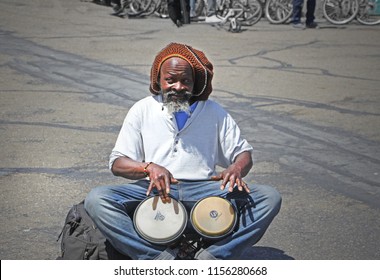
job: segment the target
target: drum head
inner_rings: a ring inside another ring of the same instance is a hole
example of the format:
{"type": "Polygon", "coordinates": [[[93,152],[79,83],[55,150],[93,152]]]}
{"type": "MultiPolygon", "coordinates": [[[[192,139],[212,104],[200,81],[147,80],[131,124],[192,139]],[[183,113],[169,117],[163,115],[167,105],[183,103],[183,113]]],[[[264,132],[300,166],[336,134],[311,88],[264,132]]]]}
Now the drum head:
{"type": "Polygon", "coordinates": [[[154,196],[146,199],[141,202],[136,209],[134,215],[134,225],[137,232],[140,236],[151,243],[160,244],[168,244],[175,241],[179,237],[181,236],[186,227],[188,217],[184,206],[178,201],[172,198],[170,202],[163,203],[159,196],[154,196]]]}
{"type": "Polygon", "coordinates": [[[197,202],[194,206],[191,212],[191,222],[195,230],[200,234],[205,237],[210,238],[220,238],[225,236],[232,232],[236,224],[237,220],[237,215],[234,206],[227,200],[220,197],[213,197],[215,196],[205,198],[197,202]]]}

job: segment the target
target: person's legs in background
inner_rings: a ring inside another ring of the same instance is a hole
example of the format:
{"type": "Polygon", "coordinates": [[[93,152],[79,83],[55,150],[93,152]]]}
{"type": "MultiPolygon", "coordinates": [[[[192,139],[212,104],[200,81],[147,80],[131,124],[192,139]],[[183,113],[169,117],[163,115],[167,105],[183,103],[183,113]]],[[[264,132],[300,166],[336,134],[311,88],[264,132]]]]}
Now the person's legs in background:
{"type": "Polygon", "coordinates": [[[293,27],[298,28],[304,28],[304,26],[301,22],[302,12],[304,0],[293,0],[293,6],[292,23],[293,27]]]}
{"type": "Polygon", "coordinates": [[[306,27],[309,28],[318,28],[318,24],[314,22],[315,18],[314,13],[315,15],[316,1],[317,0],[307,0],[307,5],[306,22],[306,27]]]}
{"type": "Polygon", "coordinates": [[[206,15],[205,23],[220,23],[222,20],[216,16],[216,0],[207,0],[206,15]]]}
{"type": "Polygon", "coordinates": [[[216,14],[216,0],[207,0],[207,5],[206,16],[208,17],[212,16],[216,14]]]}
{"type": "Polygon", "coordinates": [[[168,0],[167,3],[168,9],[168,13],[170,18],[174,23],[178,27],[182,26],[181,15],[181,10],[180,1],[176,0],[168,0]]]}
{"type": "Polygon", "coordinates": [[[168,12],[169,16],[174,23],[177,27],[181,27],[183,23],[190,23],[190,0],[168,0],[167,4],[168,6],[168,12]],[[182,3],[183,1],[185,11],[182,11],[181,1],[182,3]]]}
{"type": "MultiPolygon", "coordinates": [[[[189,1],[190,9],[190,17],[195,17],[196,15],[195,8],[195,4],[196,0],[191,0],[189,1]]],[[[198,0],[196,1],[200,1],[202,0],[198,0]]]]}

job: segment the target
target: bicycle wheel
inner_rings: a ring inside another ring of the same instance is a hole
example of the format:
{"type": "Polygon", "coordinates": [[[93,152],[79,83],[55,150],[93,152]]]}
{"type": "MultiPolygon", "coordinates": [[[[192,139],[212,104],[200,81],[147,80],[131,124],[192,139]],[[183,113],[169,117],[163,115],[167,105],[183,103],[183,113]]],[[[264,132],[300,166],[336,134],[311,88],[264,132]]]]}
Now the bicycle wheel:
{"type": "Polygon", "coordinates": [[[156,9],[154,13],[157,16],[161,18],[168,18],[169,16],[168,11],[167,0],[160,0],[157,5],[156,9]]]}
{"type": "Polygon", "coordinates": [[[261,3],[257,0],[239,0],[238,3],[240,3],[243,8],[243,12],[241,20],[242,25],[246,25],[250,26],[255,24],[261,19],[262,15],[262,8],[261,3]]]}
{"type": "Polygon", "coordinates": [[[341,25],[346,24],[353,20],[357,14],[359,9],[358,0],[325,0],[323,3],[323,14],[326,20],[333,24],[337,25],[341,25]]]}
{"type": "Polygon", "coordinates": [[[286,22],[291,16],[293,11],[293,7],[292,0],[267,0],[265,7],[265,15],[268,21],[273,24],[280,24],[286,22]]]}
{"type": "Polygon", "coordinates": [[[155,5],[152,5],[152,1],[154,0],[131,0],[129,6],[130,10],[128,14],[131,15],[140,16],[144,16],[152,14],[155,10],[155,5]],[[149,8],[152,7],[151,9],[149,8]]]}
{"type": "Polygon", "coordinates": [[[359,9],[358,13],[356,17],[357,21],[365,25],[375,25],[380,24],[380,0],[360,0],[359,3],[359,9]]]}

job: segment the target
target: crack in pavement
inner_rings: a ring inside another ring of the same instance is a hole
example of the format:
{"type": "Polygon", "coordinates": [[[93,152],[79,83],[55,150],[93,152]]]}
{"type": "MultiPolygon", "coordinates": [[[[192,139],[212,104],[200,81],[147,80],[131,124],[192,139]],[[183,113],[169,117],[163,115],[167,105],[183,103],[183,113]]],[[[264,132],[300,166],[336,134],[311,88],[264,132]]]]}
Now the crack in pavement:
{"type": "Polygon", "coordinates": [[[376,79],[372,79],[368,78],[349,75],[340,75],[332,72],[326,69],[315,67],[299,67],[278,59],[276,59],[266,56],[272,53],[284,51],[292,49],[299,48],[309,47],[321,43],[318,41],[310,41],[310,42],[299,44],[293,44],[278,48],[263,50],[253,54],[247,54],[232,58],[226,60],[232,65],[237,66],[239,61],[247,60],[245,59],[254,57],[263,60],[273,62],[278,65],[272,67],[268,66],[249,66],[245,65],[243,66],[239,65],[239,67],[251,68],[281,71],[285,71],[297,73],[305,75],[310,75],[325,76],[337,78],[343,78],[352,80],[375,81],[379,81],[376,79]]]}

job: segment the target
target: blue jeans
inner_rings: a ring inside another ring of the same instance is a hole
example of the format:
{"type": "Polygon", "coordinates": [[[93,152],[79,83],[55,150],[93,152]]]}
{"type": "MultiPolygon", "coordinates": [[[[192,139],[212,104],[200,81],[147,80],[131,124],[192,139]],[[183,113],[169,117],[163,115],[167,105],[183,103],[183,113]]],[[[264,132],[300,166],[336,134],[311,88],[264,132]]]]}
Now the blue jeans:
{"type": "MultiPolygon", "coordinates": [[[[281,196],[274,188],[262,185],[250,185],[251,193],[242,192],[235,190],[231,193],[220,190],[220,182],[206,181],[197,182],[191,181],[181,181],[177,184],[172,185],[170,195],[184,204],[189,209],[200,199],[210,196],[219,196],[227,199],[233,203],[238,210],[239,223],[236,230],[228,236],[197,252],[196,259],[238,259],[249,248],[259,241],[280,209],[281,203],[281,196]]],[[[85,208],[98,227],[111,244],[121,253],[129,256],[133,259],[174,259],[176,252],[164,245],[154,245],[140,237],[135,230],[132,219],[134,210],[142,200],[146,198],[146,192],[149,182],[144,179],[136,182],[117,186],[103,186],[95,188],[89,193],[85,200],[85,208]]]]}
{"type": "MultiPolygon", "coordinates": [[[[302,12],[304,0],[293,0],[293,7],[292,22],[293,24],[300,23],[301,21],[302,12]]],[[[316,0],[307,0],[306,13],[306,24],[310,24],[314,22],[315,16],[314,16],[316,4],[316,0]]]]}
{"type": "Polygon", "coordinates": [[[206,15],[207,17],[212,16],[216,14],[216,0],[207,0],[206,15]]]}
{"type": "Polygon", "coordinates": [[[191,16],[195,15],[195,4],[196,0],[191,0],[189,1],[190,9],[190,14],[191,16]]]}

